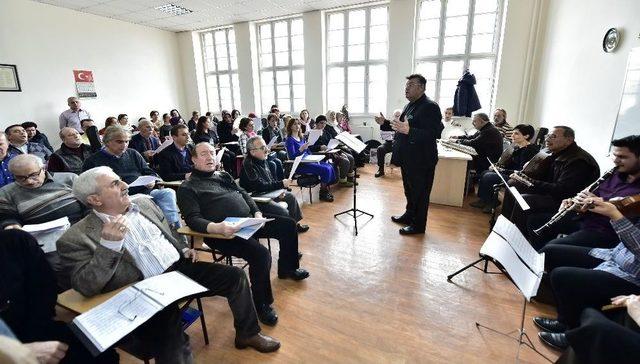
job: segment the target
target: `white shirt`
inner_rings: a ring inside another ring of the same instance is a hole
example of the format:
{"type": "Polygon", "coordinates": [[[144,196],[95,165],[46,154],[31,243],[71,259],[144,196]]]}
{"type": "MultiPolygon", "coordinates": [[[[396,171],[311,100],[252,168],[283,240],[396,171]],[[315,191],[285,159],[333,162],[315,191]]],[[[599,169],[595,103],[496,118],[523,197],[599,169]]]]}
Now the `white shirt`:
{"type": "Polygon", "coordinates": [[[80,134],[84,133],[81,127],[81,120],[92,118],[86,110],[80,109],[76,112],[70,109],[68,109],[60,114],[59,121],[59,128],[61,129],[65,127],[70,127],[76,129],[80,134]]]}
{"type": "MultiPolygon", "coordinates": [[[[101,239],[100,244],[109,249],[119,252],[121,252],[123,247],[132,255],[137,266],[146,278],[152,277],[161,274],[179,260],[180,255],[176,248],[166,239],[160,229],[144,216],[140,212],[140,208],[132,202],[131,206],[125,215],[129,229],[123,240],[117,241],[110,241],[105,239],[101,239]]],[[[93,212],[105,223],[115,219],[115,217],[94,210],[93,212]]]]}

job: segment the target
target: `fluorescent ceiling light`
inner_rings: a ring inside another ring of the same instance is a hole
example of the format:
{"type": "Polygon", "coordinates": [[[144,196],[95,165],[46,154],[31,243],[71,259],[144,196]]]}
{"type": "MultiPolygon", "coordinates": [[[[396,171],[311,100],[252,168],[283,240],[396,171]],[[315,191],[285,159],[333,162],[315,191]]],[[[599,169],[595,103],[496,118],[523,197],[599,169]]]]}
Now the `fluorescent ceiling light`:
{"type": "Polygon", "coordinates": [[[179,6],[172,4],[167,4],[163,5],[153,8],[155,9],[175,16],[187,14],[193,12],[192,10],[179,6]]]}

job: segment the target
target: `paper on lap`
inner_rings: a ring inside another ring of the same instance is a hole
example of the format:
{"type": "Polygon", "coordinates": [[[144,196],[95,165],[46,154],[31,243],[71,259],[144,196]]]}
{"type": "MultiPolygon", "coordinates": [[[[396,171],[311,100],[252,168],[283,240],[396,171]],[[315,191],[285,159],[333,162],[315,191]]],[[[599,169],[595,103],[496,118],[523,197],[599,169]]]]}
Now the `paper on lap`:
{"type": "Polygon", "coordinates": [[[161,181],[162,180],[158,177],[154,176],[139,176],[136,180],[129,184],[129,187],[132,187],[145,186],[149,184],[154,183],[157,181],[161,181]]]}
{"type": "Polygon", "coordinates": [[[293,165],[290,172],[289,178],[290,180],[293,179],[294,174],[303,157],[303,155],[299,155],[301,156],[296,157],[293,163],[293,165]]]}

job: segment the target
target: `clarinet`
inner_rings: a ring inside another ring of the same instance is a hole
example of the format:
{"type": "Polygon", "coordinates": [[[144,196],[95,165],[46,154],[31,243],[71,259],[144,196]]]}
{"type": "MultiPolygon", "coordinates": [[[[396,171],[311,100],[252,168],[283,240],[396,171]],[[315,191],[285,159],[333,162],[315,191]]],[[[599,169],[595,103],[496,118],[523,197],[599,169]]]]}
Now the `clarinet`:
{"type": "MultiPolygon", "coordinates": [[[[573,201],[577,196],[572,199],[572,203],[564,208],[560,208],[556,214],[551,217],[549,221],[534,231],[535,234],[539,236],[546,230],[548,229],[564,217],[568,212],[578,210],[584,207],[584,204],[580,204],[574,201],[573,201]]],[[[601,176],[601,177],[586,188],[585,191],[592,192],[596,190],[602,182],[612,176],[618,167],[614,167],[601,176]]]]}

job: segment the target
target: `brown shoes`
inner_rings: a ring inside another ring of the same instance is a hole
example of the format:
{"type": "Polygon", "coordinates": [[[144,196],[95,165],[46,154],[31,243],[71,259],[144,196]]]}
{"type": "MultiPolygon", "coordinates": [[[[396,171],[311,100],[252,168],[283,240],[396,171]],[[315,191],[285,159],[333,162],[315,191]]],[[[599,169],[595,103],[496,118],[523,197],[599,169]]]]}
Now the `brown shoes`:
{"type": "Polygon", "coordinates": [[[272,337],[259,333],[251,337],[245,339],[236,337],[235,342],[235,347],[238,349],[244,349],[248,347],[251,347],[258,351],[263,353],[267,353],[277,351],[280,347],[280,342],[272,337]]]}

